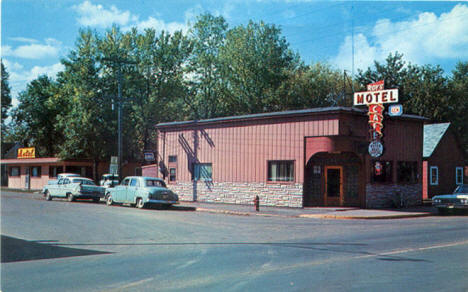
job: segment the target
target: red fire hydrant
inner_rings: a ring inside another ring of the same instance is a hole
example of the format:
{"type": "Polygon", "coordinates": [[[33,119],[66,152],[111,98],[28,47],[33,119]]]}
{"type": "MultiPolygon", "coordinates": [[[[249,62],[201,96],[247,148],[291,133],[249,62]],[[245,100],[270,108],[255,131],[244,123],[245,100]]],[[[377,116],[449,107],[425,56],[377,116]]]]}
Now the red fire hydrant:
{"type": "Polygon", "coordinates": [[[253,203],[254,201],[255,208],[258,213],[259,209],[260,200],[258,195],[256,195],[256,198],[255,196],[253,203]]]}

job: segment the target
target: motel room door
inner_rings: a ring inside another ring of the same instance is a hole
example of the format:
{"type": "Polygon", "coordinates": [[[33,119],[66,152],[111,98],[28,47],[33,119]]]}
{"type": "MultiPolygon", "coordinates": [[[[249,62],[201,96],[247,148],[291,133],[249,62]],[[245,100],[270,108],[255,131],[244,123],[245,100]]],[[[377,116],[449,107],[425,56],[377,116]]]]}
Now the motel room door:
{"type": "Polygon", "coordinates": [[[324,195],[325,206],[343,206],[343,166],[325,166],[325,197],[324,195]]]}

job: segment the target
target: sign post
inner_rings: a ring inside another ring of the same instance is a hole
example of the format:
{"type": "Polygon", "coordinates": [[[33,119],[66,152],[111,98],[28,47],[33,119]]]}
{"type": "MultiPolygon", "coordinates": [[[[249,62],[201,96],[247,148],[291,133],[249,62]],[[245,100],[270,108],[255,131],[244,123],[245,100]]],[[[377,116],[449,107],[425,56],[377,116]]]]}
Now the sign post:
{"type": "Polygon", "coordinates": [[[117,156],[113,156],[112,155],[109,169],[109,173],[115,175],[119,176],[119,169],[118,158],[117,156]]]}
{"type": "MultiPolygon", "coordinates": [[[[369,144],[368,151],[372,157],[380,157],[383,153],[384,148],[382,143],[384,122],[383,121],[384,117],[383,115],[385,108],[383,104],[390,103],[394,103],[398,102],[398,89],[384,89],[384,79],[367,85],[367,91],[363,92],[354,92],[354,106],[363,105],[368,105],[368,111],[370,130],[370,137],[371,143],[369,144]]],[[[402,108],[401,106],[395,109],[392,106],[392,113],[389,115],[401,115],[402,108]]]]}

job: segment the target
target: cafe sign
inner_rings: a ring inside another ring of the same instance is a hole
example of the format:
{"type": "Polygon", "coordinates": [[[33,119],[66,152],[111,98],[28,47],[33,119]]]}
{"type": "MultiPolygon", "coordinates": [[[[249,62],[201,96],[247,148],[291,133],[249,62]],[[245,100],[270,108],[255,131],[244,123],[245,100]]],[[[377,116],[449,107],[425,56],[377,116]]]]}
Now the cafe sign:
{"type": "Polygon", "coordinates": [[[35,158],[35,148],[33,147],[29,147],[31,148],[19,148],[17,154],[17,158],[20,159],[35,158]]]}

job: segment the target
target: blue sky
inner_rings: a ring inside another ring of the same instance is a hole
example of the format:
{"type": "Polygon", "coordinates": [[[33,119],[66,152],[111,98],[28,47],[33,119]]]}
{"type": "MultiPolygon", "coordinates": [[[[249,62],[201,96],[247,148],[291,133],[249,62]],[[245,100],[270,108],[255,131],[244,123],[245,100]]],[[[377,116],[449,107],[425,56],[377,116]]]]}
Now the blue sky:
{"type": "Polygon", "coordinates": [[[125,30],[135,26],[141,29],[153,27],[157,30],[175,31],[180,29],[185,31],[198,15],[205,12],[223,16],[231,27],[242,24],[247,24],[249,20],[262,21],[280,26],[292,49],[297,52],[307,64],[318,61],[328,62],[338,69],[351,71],[353,39],[355,71],[372,66],[374,60],[383,61],[390,52],[398,51],[404,54],[405,60],[420,65],[427,64],[440,65],[449,74],[457,62],[468,60],[468,2],[444,2],[354,1],[260,0],[201,1],[190,0],[132,0],[2,0],[2,11],[1,36],[2,58],[9,72],[13,98],[26,87],[27,83],[44,73],[52,77],[63,68],[59,61],[73,48],[80,27],[91,27],[102,33],[114,23],[125,30]]]}

